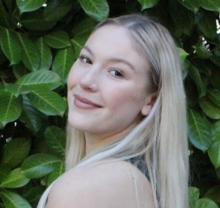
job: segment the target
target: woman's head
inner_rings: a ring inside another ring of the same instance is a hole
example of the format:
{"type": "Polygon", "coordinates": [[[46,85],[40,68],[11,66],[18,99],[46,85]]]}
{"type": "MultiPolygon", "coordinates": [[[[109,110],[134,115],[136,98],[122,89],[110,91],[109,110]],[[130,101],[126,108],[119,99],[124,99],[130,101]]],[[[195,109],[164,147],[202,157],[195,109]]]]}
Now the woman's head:
{"type": "Polygon", "coordinates": [[[92,136],[103,140],[111,138],[114,143],[114,139],[122,138],[126,135],[141,121],[143,117],[148,115],[155,101],[156,93],[152,91],[152,85],[150,77],[150,68],[148,60],[139,49],[138,50],[128,29],[119,25],[107,24],[96,29],[92,34],[82,49],[77,60],[72,67],[68,79],[69,122],[72,126],[81,131],[85,132],[87,136],[92,136]]]}

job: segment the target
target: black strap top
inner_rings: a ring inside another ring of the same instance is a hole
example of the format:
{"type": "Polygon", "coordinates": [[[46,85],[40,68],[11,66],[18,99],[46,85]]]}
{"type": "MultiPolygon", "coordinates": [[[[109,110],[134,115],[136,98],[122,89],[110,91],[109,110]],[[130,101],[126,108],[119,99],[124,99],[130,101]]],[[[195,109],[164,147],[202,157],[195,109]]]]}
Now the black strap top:
{"type": "Polygon", "coordinates": [[[145,162],[145,161],[142,156],[138,156],[133,158],[132,158],[127,161],[128,162],[129,162],[141,171],[148,179],[149,181],[149,175],[146,163],[145,162]]]}

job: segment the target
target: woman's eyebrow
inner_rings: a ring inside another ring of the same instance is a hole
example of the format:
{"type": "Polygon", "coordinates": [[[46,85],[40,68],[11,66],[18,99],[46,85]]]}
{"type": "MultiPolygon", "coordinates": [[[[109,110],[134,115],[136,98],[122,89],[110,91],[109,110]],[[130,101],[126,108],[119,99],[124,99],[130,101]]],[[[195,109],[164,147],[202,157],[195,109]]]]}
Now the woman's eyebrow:
{"type": "MultiPolygon", "coordinates": [[[[128,61],[124,59],[120,58],[115,58],[117,57],[113,58],[110,58],[109,61],[112,62],[119,63],[123,63],[127,65],[132,69],[135,71],[136,71],[135,67],[128,61]]],[[[84,49],[88,52],[93,56],[94,56],[94,55],[91,49],[86,45],[84,45],[82,49],[84,49]]]]}
{"type": "Polygon", "coordinates": [[[92,55],[94,55],[91,49],[86,45],[85,45],[81,48],[84,49],[90,53],[92,55]]]}
{"type": "Polygon", "coordinates": [[[119,63],[123,63],[127,65],[132,69],[135,71],[136,71],[135,67],[128,61],[124,59],[120,58],[110,58],[109,61],[119,63]]]}

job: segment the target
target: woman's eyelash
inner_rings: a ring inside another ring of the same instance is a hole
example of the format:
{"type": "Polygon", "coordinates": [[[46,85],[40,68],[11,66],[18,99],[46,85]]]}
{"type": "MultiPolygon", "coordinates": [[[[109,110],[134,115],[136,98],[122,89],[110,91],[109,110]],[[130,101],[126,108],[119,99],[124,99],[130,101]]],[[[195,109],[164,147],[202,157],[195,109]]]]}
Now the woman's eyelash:
{"type": "Polygon", "coordinates": [[[111,71],[111,75],[112,74],[117,77],[124,77],[124,75],[122,71],[118,69],[114,69],[111,71]]]}
{"type": "Polygon", "coordinates": [[[83,55],[81,55],[80,54],[79,59],[84,63],[92,64],[92,61],[87,57],[83,55]]]}

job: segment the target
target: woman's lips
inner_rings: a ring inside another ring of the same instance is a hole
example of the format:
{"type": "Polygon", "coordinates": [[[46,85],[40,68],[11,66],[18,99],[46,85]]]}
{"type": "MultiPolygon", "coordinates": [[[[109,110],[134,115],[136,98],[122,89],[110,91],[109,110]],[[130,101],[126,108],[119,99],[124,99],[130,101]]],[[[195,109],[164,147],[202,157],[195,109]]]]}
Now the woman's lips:
{"type": "Polygon", "coordinates": [[[96,109],[101,107],[101,106],[85,98],[78,95],[74,95],[74,105],[79,108],[84,109],[96,109]]]}

